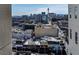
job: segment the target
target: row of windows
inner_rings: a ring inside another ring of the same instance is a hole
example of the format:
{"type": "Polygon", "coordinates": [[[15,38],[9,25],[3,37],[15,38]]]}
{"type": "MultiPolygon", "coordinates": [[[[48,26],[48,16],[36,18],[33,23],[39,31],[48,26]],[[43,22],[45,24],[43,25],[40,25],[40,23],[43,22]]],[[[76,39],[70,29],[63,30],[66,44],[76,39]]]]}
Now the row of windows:
{"type": "MultiPolygon", "coordinates": [[[[74,16],[76,20],[77,18],[77,6],[75,6],[74,11],[75,16],[74,16]]],[[[71,12],[72,10],[73,9],[69,8],[69,15],[70,13],[69,18],[72,18],[71,12]]]]}
{"type": "MultiPolygon", "coordinates": [[[[72,18],[72,15],[70,13],[69,17],[72,18]]],[[[76,18],[74,19],[77,19],[77,15],[73,16],[76,18]]]]}
{"type": "MultiPolygon", "coordinates": [[[[78,44],[78,34],[79,33],[75,32],[75,44],[78,44]]],[[[70,29],[70,39],[72,39],[72,29],[70,29]]]]}

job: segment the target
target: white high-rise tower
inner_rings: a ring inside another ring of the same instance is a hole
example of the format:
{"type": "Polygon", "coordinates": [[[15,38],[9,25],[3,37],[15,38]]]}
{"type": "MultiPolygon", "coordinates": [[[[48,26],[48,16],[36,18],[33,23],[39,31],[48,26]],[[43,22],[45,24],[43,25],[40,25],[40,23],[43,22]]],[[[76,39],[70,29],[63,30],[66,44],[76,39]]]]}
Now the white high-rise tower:
{"type": "Polygon", "coordinates": [[[48,23],[51,24],[51,22],[49,12],[49,8],[47,9],[48,13],[48,23]]]}

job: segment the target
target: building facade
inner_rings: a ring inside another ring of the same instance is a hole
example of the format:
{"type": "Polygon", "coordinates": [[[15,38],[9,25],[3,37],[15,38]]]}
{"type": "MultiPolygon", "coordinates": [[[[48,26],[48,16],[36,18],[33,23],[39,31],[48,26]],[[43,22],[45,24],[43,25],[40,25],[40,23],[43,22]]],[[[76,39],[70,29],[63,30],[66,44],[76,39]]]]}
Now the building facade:
{"type": "Polygon", "coordinates": [[[66,45],[66,50],[67,54],[72,54],[70,55],[74,54],[72,55],[78,55],[79,53],[79,4],[69,4],[68,7],[68,37],[66,45]]]}
{"type": "Polygon", "coordinates": [[[46,24],[48,24],[48,18],[46,14],[44,13],[46,12],[42,12],[41,16],[42,20],[41,18],[41,23],[46,24]]]}

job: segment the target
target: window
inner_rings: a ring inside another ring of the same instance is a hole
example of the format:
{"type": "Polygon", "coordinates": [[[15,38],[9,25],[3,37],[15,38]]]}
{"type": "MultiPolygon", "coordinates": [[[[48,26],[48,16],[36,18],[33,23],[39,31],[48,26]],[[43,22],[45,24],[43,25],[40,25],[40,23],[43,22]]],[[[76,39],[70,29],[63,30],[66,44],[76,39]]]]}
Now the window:
{"type": "Polygon", "coordinates": [[[77,19],[77,15],[75,15],[75,19],[77,19]]]}
{"type": "Polygon", "coordinates": [[[70,13],[70,17],[71,19],[71,15],[70,13]]]}
{"type": "Polygon", "coordinates": [[[70,39],[72,39],[72,29],[70,29],[70,39]]]}
{"type": "Polygon", "coordinates": [[[76,20],[77,18],[77,6],[75,6],[74,11],[74,15],[76,16],[74,16],[76,20]]]}
{"type": "Polygon", "coordinates": [[[74,11],[76,14],[77,12],[77,6],[75,6],[74,11]]]}
{"type": "Polygon", "coordinates": [[[73,9],[69,8],[69,14],[71,14],[71,10],[73,9]]]}
{"type": "Polygon", "coordinates": [[[79,33],[75,32],[75,43],[78,44],[78,34],[79,33]]]}

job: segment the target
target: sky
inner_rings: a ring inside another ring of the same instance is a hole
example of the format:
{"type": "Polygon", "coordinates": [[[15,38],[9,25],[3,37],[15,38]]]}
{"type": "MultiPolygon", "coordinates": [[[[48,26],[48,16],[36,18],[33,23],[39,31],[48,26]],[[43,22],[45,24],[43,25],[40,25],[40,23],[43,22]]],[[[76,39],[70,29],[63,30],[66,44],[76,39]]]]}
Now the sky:
{"type": "Polygon", "coordinates": [[[68,5],[66,4],[13,4],[12,7],[12,16],[19,16],[24,15],[37,14],[41,14],[41,12],[46,12],[47,14],[47,8],[49,8],[49,12],[51,13],[64,14],[68,14],[68,5]]]}

